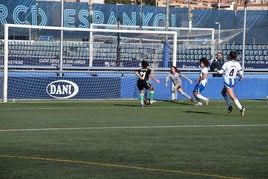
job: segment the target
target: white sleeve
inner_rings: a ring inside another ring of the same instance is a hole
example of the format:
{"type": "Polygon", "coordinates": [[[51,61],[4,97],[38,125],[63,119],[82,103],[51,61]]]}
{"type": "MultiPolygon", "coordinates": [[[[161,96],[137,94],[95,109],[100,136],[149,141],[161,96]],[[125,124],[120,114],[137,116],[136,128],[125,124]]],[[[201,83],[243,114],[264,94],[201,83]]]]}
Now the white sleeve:
{"type": "Polygon", "coordinates": [[[170,74],[166,77],[165,81],[167,84],[170,78],[170,74]]]}
{"type": "Polygon", "coordinates": [[[239,72],[238,70],[238,75],[240,78],[241,80],[244,76],[243,71],[241,69],[239,72]]]}
{"type": "Polygon", "coordinates": [[[203,68],[202,71],[202,73],[208,73],[208,68],[203,68]]]}
{"type": "Polygon", "coordinates": [[[241,80],[244,76],[243,71],[243,70],[239,62],[238,65],[239,63],[238,68],[238,73],[237,73],[241,80]]]}
{"type": "Polygon", "coordinates": [[[221,69],[217,71],[217,73],[222,74],[223,74],[224,70],[225,72],[226,67],[226,63],[224,63],[221,69]]]}

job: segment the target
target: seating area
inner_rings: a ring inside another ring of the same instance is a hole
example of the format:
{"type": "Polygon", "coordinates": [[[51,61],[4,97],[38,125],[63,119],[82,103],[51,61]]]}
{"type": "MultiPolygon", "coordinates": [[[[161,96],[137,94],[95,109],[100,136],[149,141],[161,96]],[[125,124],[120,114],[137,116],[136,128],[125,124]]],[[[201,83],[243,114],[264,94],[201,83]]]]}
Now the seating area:
{"type": "MultiPolygon", "coordinates": [[[[245,47],[245,63],[248,64],[268,64],[268,45],[266,44],[247,44],[245,47]]],[[[226,45],[222,45],[220,49],[223,53],[225,55],[229,53],[229,51],[234,50],[241,56],[242,55],[243,45],[239,44],[234,45],[226,44],[228,45],[224,44],[226,45]]]]}
{"type": "Polygon", "coordinates": [[[199,63],[200,58],[205,57],[208,59],[211,59],[211,47],[208,45],[189,45],[191,46],[185,45],[179,45],[178,48],[178,54],[177,59],[179,63],[184,63],[188,62],[195,63],[199,63]]]}
{"type": "MultiPolygon", "coordinates": [[[[59,59],[60,55],[60,42],[56,41],[33,41],[15,40],[13,41],[9,41],[9,57],[18,59],[20,58],[24,58],[32,59],[32,63],[35,64],[39,62],[35,62],[41,59],[59,59]]],[[[163,50],[163,44],[147,44],[121,43],[120,46],[120,59],[123,61],[137,61],[140,59],[145,59],[149,61],[162,61],[163,57],[162,48],[163,50]]],[[[66,60],[75,60],[82,59],[84,60],[89,59],[90,53],[89,42],[81,42],[65,41],[63,44],[63,58],[66,60]]],[[[93,43],[93,57],[94,61],[98,61],[97,66],[104,66],[105,62],[113,62],[117,57],[117,44],[105,43],[98,43],[93,43]]],[[[3,56],[3,44],[0,44],[0,55],[3,56]]]]}
{"type": "MultiPolygon", "coordinates": [[[[60,42],[56,41],[35,41],[16,40],[12,41],[9,41],[9,57],[18,59],[23,58],[32,58],[33,64],[38,64],[38,59],[59,59],[60,53],[60,42]]],[[[128,62],[139,61],[143,59],[154,62],[162,63],[163,59],[163,44],[126,43],[122,43],[120,46],[120,60],[126,63],[128,62]]],[[[190,46],[182,45],[178,45],[177,62],[182,63],[190,62],[191,63],[198,63],[201,57],[212,58],[212,52],[210,46],[206,45],[196,45],[190,46]]],[[[117,44],[107,43],[102,43],[98,42],[93,44],[93,61],[98,61],[98,63],[93,65],[99,66],[103,66],[116,61],[118,52],[117,44]]],[[[63,58],[66,60],[70,59],[73,60],[89,59],[90,53],[89,42],[81,42],[65,41],[63,44],[63,58]]],[[[247,44],[245,51],[245,64],[268,64],[268,44],[247,44]]],[[[236,50],[239,55],[242,55],[242,44],[223,44],[218,46],[214,52],[221,51],[225,57],[226,57],[230,50],[236,50]]],[[[3,44],[1,41],[0,48],[0,56],[3,56],[3,44]]],[[[170,49],[170,57],[172,56],[172,52],[170,49]]],[[[124,63],[123,66],[127,66],[124,63]]]]}
{"type": "MultiPolygon", "coordinates": [[[[44,58],[59,58],[60,52],[60,42],[42,41],[9,41],[9,56],[12,57],[25,57],[44,58]]],[[[84,44],[77,42],[64,42],[63,45],[63,56],[64,58],[75,57],[84,58],[88,58],[89,54],[88,45],[83,43],[84,44]]]]}
{"type": "MultiPolygon", "coordinates": [[[[163,57],[163,51],[162,53],[163,45],[161,44],[133,44],[129,43],[131,44],[120,44],[120,58],[123,60],[133,60],[146,59],[150,61],[161,61],[163,57]]],[[[99,44],[94,44],[94,59],[100,59],[113,60],[118,57],[117,56],[117,44],[109,44],[97,43],[99,44]]]]}

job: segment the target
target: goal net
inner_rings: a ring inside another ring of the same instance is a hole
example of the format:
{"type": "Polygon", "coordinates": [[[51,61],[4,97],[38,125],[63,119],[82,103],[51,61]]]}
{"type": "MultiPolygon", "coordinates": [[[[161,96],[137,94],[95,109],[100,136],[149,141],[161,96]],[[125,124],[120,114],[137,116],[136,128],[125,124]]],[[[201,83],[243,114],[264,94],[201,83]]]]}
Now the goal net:
{"type": "Polygon", "coordinates": [[[213,28],[182,28],[170,27],[169,30],[176,31],[177,33],[177,50],[178,48],[177,56],[177,67],[184,68],[199,68],[199,60],[203,57],[207,58],[209,60],[214,58],[215,50],[217,50],[217,48],[216,43],[214,38],[215,32],[213,28]]]}
{"type": "Polygon", "coordinates": [[[139,68],[142,60],[146,60],[155,71],[161,72],[161,68],[176,64],[177,41],[177,33],[170,31],[132,29],[98,28],[83,29],[77,28],[51,27],[5,24],[4,38],[0,44],[1,86],[2,99],[5,103],[9,99],[82,99],[137,98],[136,78],[132,73],[139,68]]]}
{"type": "MultiPolygon", "coordinates": [[[[198,68],[199,64],[199,59],[203,57],[210,59],[212,59],[217,49],[217,44],[214,38],[215,34],[215,29],[211,28],[191,28],[173,27],[169,27],[167,30],[171,32],[177,32],[177,52],[172,51],[173,47],[171,47],[169,43],[164,43],[165,45],[160,49],[156,49],[154,52],[156,58],[159,51],[162,52],[163,47],[164,53],[164,58],[169,58],[168,61],[172,61],[174,65],[180,68],[198,68]],[[176,63],[173,60],[173,53],[176,53],[176,63]]],[[[166,31],[166,27],[160,26],[135,26],[123,25],[117,24],[119,25],[103,24],[91,24],[91,27],[95,29],[114,29],[137,30],[161,31],[166,31]]],[[[145,41],[149,38],[145,36],[140,36],[139,41],[145,41]]],[[[146,57],[146,53],[141,53],[141,55],[146,57]]],[[[157,64],[157,59],[156,62],[157,64]]]]}

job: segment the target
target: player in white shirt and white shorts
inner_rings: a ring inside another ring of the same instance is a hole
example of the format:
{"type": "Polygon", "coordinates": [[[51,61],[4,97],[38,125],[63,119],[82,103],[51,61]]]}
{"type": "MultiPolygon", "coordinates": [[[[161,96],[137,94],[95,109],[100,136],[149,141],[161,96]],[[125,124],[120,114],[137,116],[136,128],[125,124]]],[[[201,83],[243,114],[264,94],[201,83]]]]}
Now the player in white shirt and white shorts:
{"type": "Polygon", "coordinates": [[[229,54],[227,63],[226,61],[221,69],[216,72],[223,75],[224,81],[224,86],[222,90],[222,96],[223,96],[227,106],[228,106],[228,111],[229,113],[232,112],[233,107],[231,106],[229,97],[232,99],[240,111],[242,117],[243,116],[245,115],[245,107],[242,106],[239,101],[236,97],[233,90],[234,84],[235,86],[237,76],[239,77],[239,81],[242,80],[243,76],[243,70],[239,62],[236,61],[237,55],[235,51],[231,51],[229,54]]]}

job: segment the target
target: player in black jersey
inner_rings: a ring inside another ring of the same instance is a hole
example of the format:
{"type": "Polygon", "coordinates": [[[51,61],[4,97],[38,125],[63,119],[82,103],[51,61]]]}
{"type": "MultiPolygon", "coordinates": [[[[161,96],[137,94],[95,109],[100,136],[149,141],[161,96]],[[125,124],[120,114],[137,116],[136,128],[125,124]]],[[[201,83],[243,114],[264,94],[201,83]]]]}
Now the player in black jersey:
{"type": "Polygon", "coordinates": [[[144,97],[145,93],[144,88],[148,90],[149,90],[150,95],[149,100],[150,98],[150,104],[151,104],[156,101],[154,101],[154,90],[153,86],[149,83],[146,81],[150,78],[149,77],[151,78],[158,83],[160,83],[160,79],[159,81],[151,72],[151,69],[148,68],[149,65],[148,62],[144,61],[141,62],[142,68],[136,71],[135,73],[138,78],[139,78],[137,82],[137,86],[140,92],[140,98],[141,106],[144,106],[144,97]]]}

